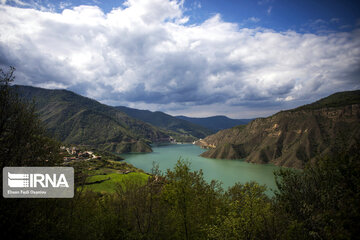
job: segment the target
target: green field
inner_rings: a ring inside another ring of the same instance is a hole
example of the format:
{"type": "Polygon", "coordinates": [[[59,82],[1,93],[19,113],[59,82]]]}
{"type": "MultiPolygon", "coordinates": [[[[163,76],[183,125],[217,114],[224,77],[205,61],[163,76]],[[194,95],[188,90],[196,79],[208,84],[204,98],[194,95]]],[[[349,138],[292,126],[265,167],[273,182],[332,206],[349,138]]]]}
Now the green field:
{"type": "Polygon", "coordinates": [[[145,184],[149,176],[150,175],[140,172],[134,172],[126,174],[123,174],[114,172],[114,173],[105,174],[92,176],[87,179],[87,183],[90,183],[98,181],[105,180],[104,182],[87,185],[85,185],[85,189],[87,190],[91,190],[96,192],[100,192],[113,193],[116,191],[116,187],[120,184],[124,184],[126,182],[130,181],[137,184],[145,184]]]}

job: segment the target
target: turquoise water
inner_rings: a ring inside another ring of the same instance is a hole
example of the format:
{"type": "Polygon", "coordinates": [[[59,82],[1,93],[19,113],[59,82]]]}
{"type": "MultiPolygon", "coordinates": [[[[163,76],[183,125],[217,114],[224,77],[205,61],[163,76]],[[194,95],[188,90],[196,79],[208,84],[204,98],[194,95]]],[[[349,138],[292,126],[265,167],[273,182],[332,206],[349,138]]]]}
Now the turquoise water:
{"type": "Polygon", "coordinates": [[[120,155],[125,158],[125,161],[150,173],[154,162],[158,164],[161,171],[165,173],[168,168],[173,169],[174,166],[179,158],[187,160],[191,163],[191,169],[196,170],[203,169],[204,177],[207,181],[216,180],[221,181],[224,189],[234,185],[237,182],[243,183],[251,181],[255,181],[270,188],[267,192],[268,194],[272,195],[270,189],[276,189],[273,171],[279,169],[279,167],[272,165],[254,164],[245,162],[240,160],[209,159],[198,156],[205,150],[195,145],[189,144],[171,144],[173,145],[159,146],[154,146],[152,153],[139,154],[139,153],[124,154],[120,155]]]}

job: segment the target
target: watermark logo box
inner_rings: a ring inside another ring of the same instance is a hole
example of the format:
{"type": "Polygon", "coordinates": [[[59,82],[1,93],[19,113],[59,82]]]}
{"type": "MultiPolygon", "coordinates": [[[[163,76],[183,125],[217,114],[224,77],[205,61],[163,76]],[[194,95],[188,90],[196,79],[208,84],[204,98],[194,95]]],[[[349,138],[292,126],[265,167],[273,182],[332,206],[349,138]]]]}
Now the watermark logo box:
{"type": "Polygon", "coordinates": [[[72,198],[74,195],[74,169],[71,167],[5,167],[3,170],[3,197],[8,198],[72,198]]]}

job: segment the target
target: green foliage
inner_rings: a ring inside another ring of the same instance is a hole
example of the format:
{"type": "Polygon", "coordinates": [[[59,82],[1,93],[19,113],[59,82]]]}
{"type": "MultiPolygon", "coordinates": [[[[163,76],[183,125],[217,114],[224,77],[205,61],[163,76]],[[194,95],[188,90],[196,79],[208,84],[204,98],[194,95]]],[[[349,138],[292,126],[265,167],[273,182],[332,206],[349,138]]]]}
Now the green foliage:
{"type": "Polygon", "coordinates": [[[53,165],[59,163],[60,159],[58,154],[59,150],[59,143],[53,140],[47,136],[34,110],[34,104],[29,104],[22,101],[14,90],[10,85],[13,81],[15,68],[11,68],[7,73],[0,69],[0,155],[1,168],[8,166],[34,166],[53,165]]]}
{"type": "Polygon", "coordinates": [[[325,157],[310,165],[302,171],[295,171],[287,169],[282,169],[276,173],[276,181],[279,189],[276,195],[277,204],[286,216],[291,227],[289,231],[301,232],[305,239],[353,239],[360,228],[360,165],[359,153],[352,156],[345,154],[332,157],[325,157]]]}
{"type": "Polygon", "coordinates": [[[244,185],[237,183],[226,192],[226,203],[222,213],[217,215],[216,224],[209,227],[208,235],[210,239],[264,239],[268,238],[267,230],[268,220],[272,213],[271,210],[271,204],[269,198],[264,193],[266,189],[266,186],[261,186],[254,182],[246,183],[244,185]]]}
{"type": "Polygon", "coordinates": [[[169,131],[169,135],[173,137],[178,141],[188,141],[188,142],[196,140],[198,138],[203,138],[215,132],[200,125],[195,124],[169,115],[162,112],[153,112],[146,110],[141,110],[125,107],[120,106],[116,108],[130,116],[136,119],[138,119],[151,124],[158,127],[169,131]]]}
{"type": "Polygon", "coordinates": [[[202,170],[198,171],[190,172],[190,163],[179,160],[173,171],[168,169],[166,176],[167,184],[166,184],[162,193],[162,197],[166,203],[169,209],[168,221],[174,223],[175,232],[176,234],[170,238],[177,239],[205,239],[207,233],[204,227],[207,223],[210,224],[214,220],[216,213],[216,207],[221,206],[221,194],[222,190],[220,186],[217,182],[213,181],[209,184],[204,180],[202,170]]]}
{"type": "Polygon", "coordinates": [[[245,129],[246,125],[236,125],[238,126],[234,126],[233,129],[241,130],[245,129]]]}
{"type": "Polygon", "coordinates": [[[17,92],[24,100],[29,101],[35,100],[36,111],[42,120],[47,131],[58,140],[68,144],[84,145],[88,147],[94,147],[98,149],[120,153],[125,152],[151,152],[150,142],[169,137],[166,132],[148,124],[130,117],[124,113],[118,110],[113,107],[107,106],[96,101],[76,94],[66,90],[50,90],[26,86],[17,86],[17,92]]]}
{"type": "Polygon", "coordinates": [[[225,116],[217,116],[201,118],[194,118],[183,116],[177,116],[177,118],[185,120],[204,127],[211,129],[216,132],[225,129],[231,128],[235,126],[241,125],[245,125],[251,121],[253,119],[231,119],[225,116]]]}
{"type": "Polygon", "coordinates": [[[87,179],[87,184],[85,187],[86,190],[91,190],[96,192],[109,193],[114,193],[116,190],[116,186],[119,184],[126,185],[124,184],[130,181],[138,181],[140,185],[146,183],[149,176],[148,174],[137,172],[132,172],[134,173],[124,174],[114,173],[99,175],[92,176],[87,179]],[[96,183],[94,184],[89,184],[91,183],[96,183]]]}
{"type": "MultiPolygon", "coordinates": [[[[238,183],[224,192],[217,181],[205,182],[202,171],[191,171],[189,162],[179,160],[173,170],[168,170],[163,176],[155,166],[151,176],[138,172],[125,175],[117,172],[134,168],[124,163],[105,160],[91,160],[74,163],[77,190],[73,199],[0,199],[0,223],[2,227],[2,238],[33,239],[224,239],[357,239],[360,226],[360,155],[355,147],[351,155],[345,154],[322,158],[308,165],[303,171],[287,169],[282,169],[275,173],[278,190],[272,200],[265,195],[265,187],[253,182],[242,184],[238,183]],[[78,178],[91,174],[88,182],[110,179],[96,184],[83,186],[78,178]]],[[[10,87],[14,68],[7,73],[1,72],[0,111],[0,153],[2,166],[57,165],[60,158],[57,143],[45,136],[40,122],[35,115],[33,106],[23,103],[10,87]]]]}
{"type": "MultiPolygon", "coordinates": [[[[355,239],[359,224],[359,159],[344,156],[336,159],[324,159],[318,164],[301,171],[281,170],[277,175],[279,190],[274,199],[269,199],[265,194],[265,187],[253,182],[243,184],[237,183],[224,193],[217,182],[208,183],[203,179],[202,171],[191,171],[189,163],[180,160],[173,170],[169,170],[162,176],[157,170],[145,181],[139,178],[123,178],[113,193],[96,193],[79,187],[73,199],[1,199],[0,211],[2,215],[0,220],[5,229],[2,236],[8,236],[18,231],[19,238],[36,239],[212,239],[355,239]]],[[[101,180],[99,176],[90,180],[101,180]]]]}
{"type": "Polygon", "coordinates": [[[355,90],[357,91],[352,91],[340,92],[336,93],[322,99],[311,104],[308,104],[292,110],[288,110],[291,111],[310,110],[314,110],[324,108],[331,108],[340,107],[353,104],[359,104],[360,102],[360,90],[355,90]]]}

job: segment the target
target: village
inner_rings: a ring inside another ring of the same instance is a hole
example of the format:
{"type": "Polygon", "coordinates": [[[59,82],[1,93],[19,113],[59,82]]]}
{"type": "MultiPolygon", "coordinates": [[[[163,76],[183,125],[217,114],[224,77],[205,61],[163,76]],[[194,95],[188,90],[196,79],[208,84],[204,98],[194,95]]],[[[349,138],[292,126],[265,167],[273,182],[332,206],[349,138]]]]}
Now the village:
{"type": "MultiPolygon", "coordinates": [[[[104,167],[110,169],[114,170],[120,174],[128,174],[136,171],[133,166],[130,167],[127,163],[111,160],[109,162],[108,156],[103,157],[99,155],[97,155],[92,151],[87,150],[72,146],[72,147],[61,146],[60,148],[63,155],[67,155],[63,157],[63,165],[69,166],[73,166],[76,164],[83,162],[87,162],[86,167],[87,170],[97,170],[104,167]],[[96,160],[100,160],[104,165],[101,166],[97,165],[100,162],[96,160]]],[[[90,182],[86,183],[86,185],[89,185],[103,182],[110,179],[105,179],[105,180],[90,182]]]]}
{"type": "Polygon", "coordinates": [[[85,161],[91,159],[96,159],[101,160],[101,156],[98,156],[93,153],[95,152],[89,151],[85,151],[87,150],[82,151],[78,148],[74,147],[69,147],[61,146],[60,148],[66,155],[66,152],[68,156],[63,157],[64,163],[66,163],[83,160],[85,161]]]}

